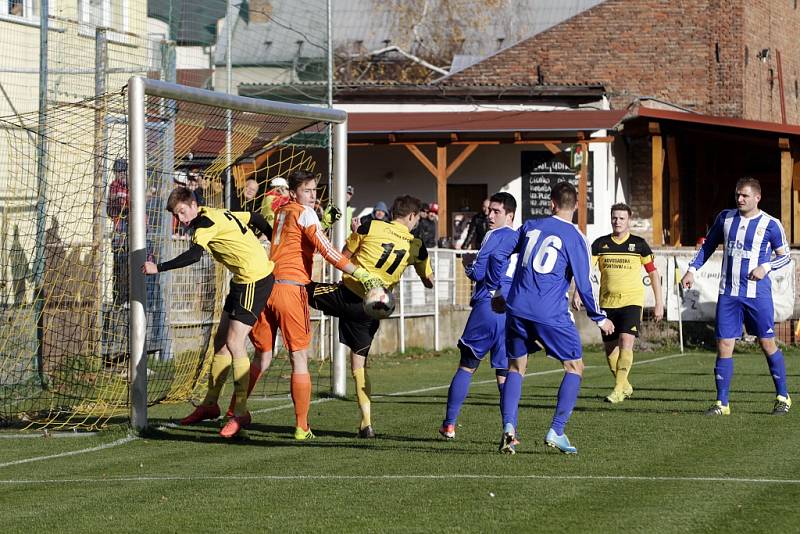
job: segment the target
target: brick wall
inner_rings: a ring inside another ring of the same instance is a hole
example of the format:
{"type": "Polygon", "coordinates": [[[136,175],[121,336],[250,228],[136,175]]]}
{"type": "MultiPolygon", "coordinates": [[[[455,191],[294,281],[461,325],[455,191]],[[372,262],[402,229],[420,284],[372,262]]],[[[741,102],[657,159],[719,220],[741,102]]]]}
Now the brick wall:
{"type": "Polygon", "coordinates": [[[800,41],[796,38],[800,24],[800,7],[795,10],[795,0],[608,0],[534,37],[509,48],[451,77],[447,83],[548,84],[572,84],[603,83],[607,89],[613,108],[622,108],[638,97],[650,96],[709,114],[775,121],[780,120],[780,103],[777,78],[777,50],[781,50],[787,113],[790,123],[800,123],[800,41]],[[756,54],[764,48],[770,48],[770,56],[766,61],[756,60],[756,54]]]}
{"type": "Polygon", "coordinates": [[[778,73],[777,52],[780,51],[784,86],[784,93],[787,121],[793,124],[800,124],[800,101],[796,84],[800,83],[800,40],[797,35],[800,24],[800,3],[793,0],[744,0],[744,15],[742,52],[743,64],[746,50],[748,59],[743,67],[744,97],[743,118],[779,122],[781,118],[778,73]],[[758,59],[757,54],[763,49],[769,49],[769,56],[764,60],[758,59]]]}

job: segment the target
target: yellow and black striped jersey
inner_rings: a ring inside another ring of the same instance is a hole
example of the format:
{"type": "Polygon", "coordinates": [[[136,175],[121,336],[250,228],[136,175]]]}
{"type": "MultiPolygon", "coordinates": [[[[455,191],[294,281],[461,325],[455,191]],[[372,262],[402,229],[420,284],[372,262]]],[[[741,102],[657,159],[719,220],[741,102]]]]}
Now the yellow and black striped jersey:
{"type": "Polygon", "coordinates": [[[255,282],[269,275],[272,271],[274,266],[261,243],[249,226],[250,212],[233,212],[221,209],[202,207],[191,225],[193,229],[192,242],[202,247],[233,273],[233,281],[242,284],[255,282]]]}
{"type": "MultiPolygon", "coordinates": [[[[421,278],[427,278],[433,275],[427,250],[421,240],[413,236],[404,224],[397,222],[388,222],[377,220],[370,220],[362,225],[347,238],[346,249],[352,254],[351,261],[354,265],[365,268],[371,274],[380,278],[386,287],[390,289],[399,282],[403,273],[408,265],[413,265],[421,278]]],[[[362,284],[352,276],[345,274],[342,279],[347,288],[363,297],[365,293],[362,284]]]]}
{"type": "Polygon", "coordinates": [[[591,248],[593,262],[598,265],[600,273],[600,308],[618,308],[626,306],[644,306],[644,286],[641,271],[643,265],[649,273],[653,268],[653,253],[645,240],[638,236],[629,234],[620,241],[609,234],[595,240],[591,248]]]}

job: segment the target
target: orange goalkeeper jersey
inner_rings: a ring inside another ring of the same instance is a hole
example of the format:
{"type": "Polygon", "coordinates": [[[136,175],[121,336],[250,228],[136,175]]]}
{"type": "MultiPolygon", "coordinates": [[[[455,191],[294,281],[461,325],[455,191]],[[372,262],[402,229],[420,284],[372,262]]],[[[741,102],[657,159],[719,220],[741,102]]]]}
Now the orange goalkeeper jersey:
{"type": "Polygon", "coordinates": [[[326,260],[341,270],[349,262],[330,242],[324,234],[319,218],[313,209],[292,201],[278,210],[276,214],[270,253],[270,259],[275,263],[274,274],[276,280],[289,280],[303,284],[308,284],[311,280],[314,252],[318,251],[326,260]]]}

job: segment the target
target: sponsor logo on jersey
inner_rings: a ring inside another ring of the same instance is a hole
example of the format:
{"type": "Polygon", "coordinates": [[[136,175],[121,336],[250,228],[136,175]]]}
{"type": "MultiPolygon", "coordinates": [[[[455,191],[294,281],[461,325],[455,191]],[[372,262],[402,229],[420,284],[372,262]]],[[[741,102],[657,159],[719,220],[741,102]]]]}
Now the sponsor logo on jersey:
{"type": "Polygon", "coordinates": [[[609,247],[610,246],[606,243],[605,243],[600,247],[603,249],[608,249],[609,247]]]}

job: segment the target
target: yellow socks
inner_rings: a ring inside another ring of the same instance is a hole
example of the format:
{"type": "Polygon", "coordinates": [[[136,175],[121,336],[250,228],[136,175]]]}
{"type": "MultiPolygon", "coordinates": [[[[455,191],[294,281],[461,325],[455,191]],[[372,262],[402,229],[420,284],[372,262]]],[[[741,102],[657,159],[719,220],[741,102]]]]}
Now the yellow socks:
{"type": "Polygon", "coordinates": [[[362,416],[360,428],[362,429],[371,426],[371,403],[370,399],[371,389],[371,385],[365,368],[361,368],[352,371],[355,382],[357,399],[362,416]]]}
{"type": "Polygon", "coordinates": [[[616,377],[617,371],[618,360],[620,355],[619,352],[619,348],[617,345],[610,354],[607,355],[607,360],[608,364],[613,376],[616,377]]]}
{"type": "Polygon", "coordinates": [[[236,400],[234,411],[234,416],[241,416],[247,414],[247,406],[248,388],[250,380],[250,362],[247,356],[241,357],[234,357],[232,362],[234,385],[234,396],[236,400]]]}
{"type": "Polygon", "coordinates": [[[297,374],[293,373],[291,376],[291,395],[294,407],[296,418],[296,426],[306,431],[309,429],[308,416],[310,406],[312,385],[309,373],[297,374]]]}
{"type": "Polygon", "coordinates": [[[616,379],[615,390],[622,390],[629,385],[628,379],[629,373],[633,363],[633,349],[619,349],[619,356],[616,369],[616,379]]]}
{"type": "Polygon", "coordinates": [[[202,404],[208,406],[216,404],[220,395],[221,390],[227,378],[231,365],[231,355],[215,354],[212,358],[208,389],[204,400],[202,404]]]}

